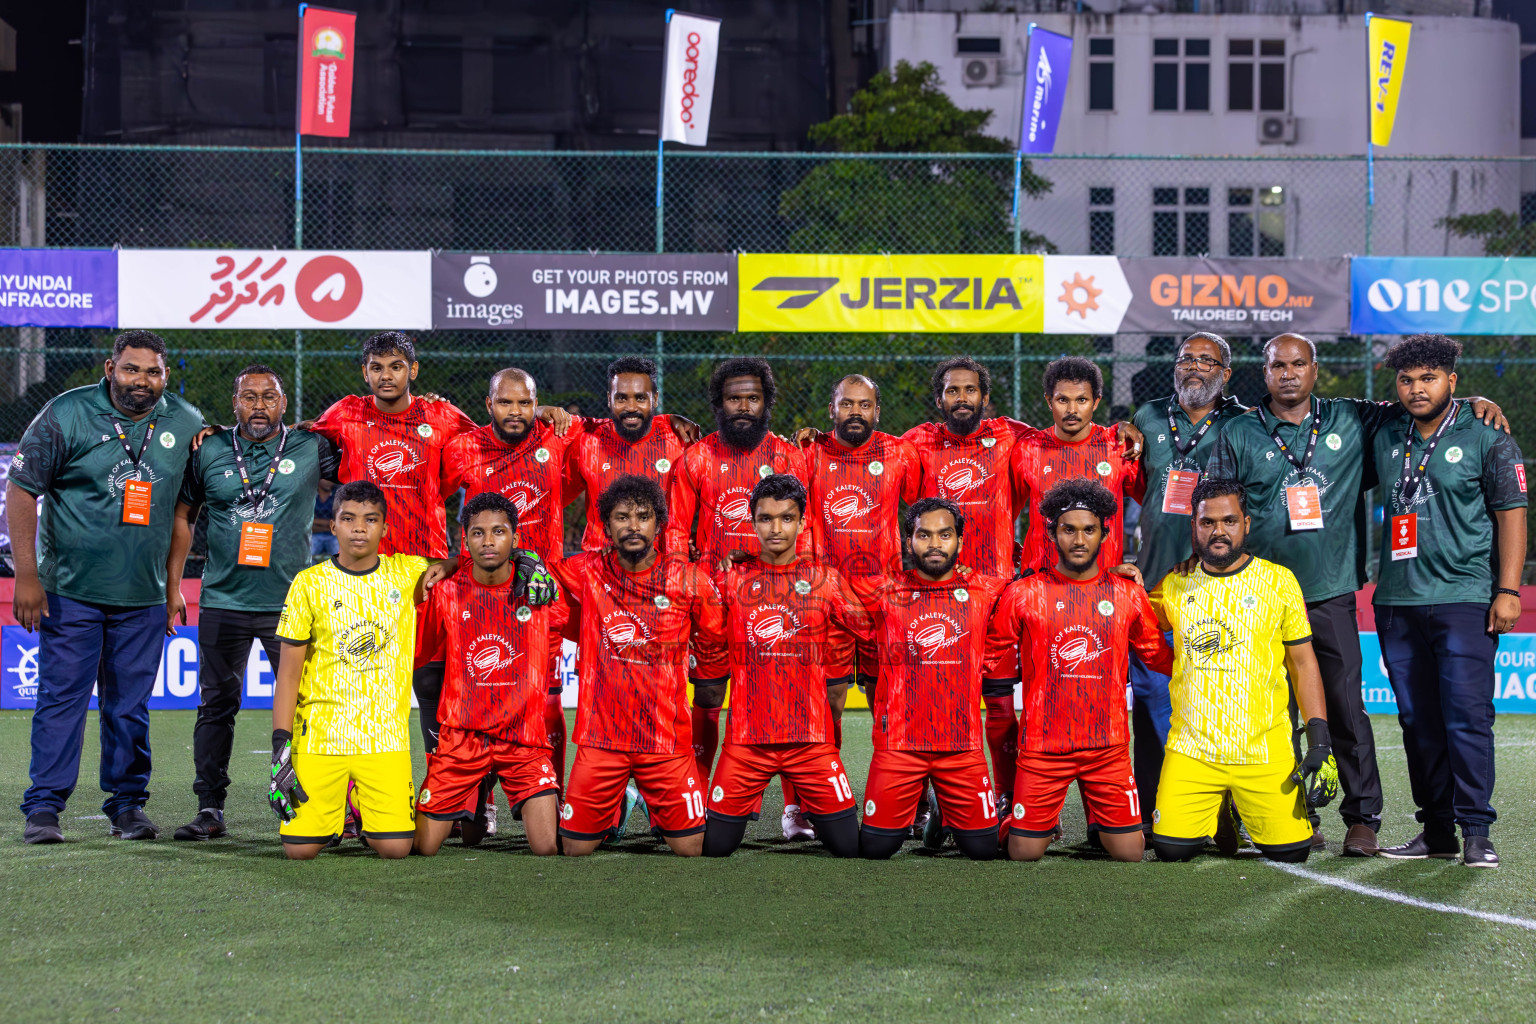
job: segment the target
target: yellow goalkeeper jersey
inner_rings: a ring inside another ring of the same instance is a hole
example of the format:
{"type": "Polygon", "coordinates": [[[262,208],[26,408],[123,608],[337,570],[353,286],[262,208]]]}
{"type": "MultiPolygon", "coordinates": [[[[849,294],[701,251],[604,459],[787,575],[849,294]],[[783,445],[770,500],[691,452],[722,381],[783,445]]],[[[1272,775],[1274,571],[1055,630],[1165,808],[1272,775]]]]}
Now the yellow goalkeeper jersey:
{"type": "Polygon", "coordinates": [[[1310,640],[1311,632],[1301,591],[1292,571],[1256,556],[1231,573],[1212,574],[1200,568],[1186,576],[1170,572],[1150,595],[1162,628],[1173,631],[1174,667],[1170,688],[1172,708],[1168,748],[1197,759],[1222,764],[1260,764],[1294,760],[1289,721],[1286,646],[1310,640]]]}
{"type": "Polygon", "coordinates": [[[308,644],[295,715],[293,748],[296,752],[333,755],[372,754],[410,750],[409,720],[416,623],[415,586],[430,562],[419,555],[381,555],[377,566],[367,573],[353,573],[332,560],[301,570],[292,581],[276,633],[285,642],[308,644]]]}

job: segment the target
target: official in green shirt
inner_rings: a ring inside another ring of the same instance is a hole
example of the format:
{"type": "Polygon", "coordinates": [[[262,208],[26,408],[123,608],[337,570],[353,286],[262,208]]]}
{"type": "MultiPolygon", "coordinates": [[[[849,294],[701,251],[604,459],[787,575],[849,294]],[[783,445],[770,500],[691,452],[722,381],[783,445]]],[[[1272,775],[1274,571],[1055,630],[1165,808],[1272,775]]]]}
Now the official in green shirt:
{"type": "Polygon", "coordinates": [[[206,508],[208,555],[202,581],[198,634],[200,703],[192,739],[199,814],[173,834],[177,840],[205,841],[227,834],[223,816],[236,718],[242,699],[246,669],[253,642],[261,643],[274,673],[281,655],[276,626],[294,575],[310,564],[310,544],[316,495],[321,479],[335,481],[339,465],[339,451],[321,435],[283,425],[287,401],[280,375],[266,365],[247,366],[235,379],[233,405],[236,428],[211,435],[193,454],[176,506],[173,572],[167,595],[168,626],[174,631],[177,616],[185,622],[185,606],[180,593],[181,570],[200,509],[206,508]]]}
{"type": "Polygon", "coordinates": [[[1497,814],[1491,804],[1494,781],[1493,719],[1494,661],[1500,635],[1512,629],[1521,614],[1520,583],[1526,550],[1526,476],[1522,453],[1513,438],[1481,422],[1467,403],[1454,398],[1461,344],[1441,335],[1416,335],[1391,348],[1382,362],[1396,374],[1396,392],[1405,412],[1381,426],[1372,447],[1385,492],[1383,541],[1374,604],[1382,655],[1397,702],[1412,793],[1423,830],[1407,842],[1379,850],[1381,856],[1400,859],[1457,858],[1456,826],[1461,828],[1460,860],[1469,867],[1498,867],[1498,858],[1488,834],[1497,814]]]}
{"type": "Polygon", "coordinates": [[[29,425],[14,456],[7,488],[7,517],[16,567],[15,616],[24,629],[39,631],[39,689],[31,727],[31,783],[22,800],[26,843],[55,843],[64,840],[59,818],[76,785],[86,716],[94,686],[100,712],[102,808],[116,837],[153,840],[159,830],[145,814],[151,770],[147,705],[156,680],[164,643],[167,569],[173,514],[192,440],[204,424],[201,412],[174,394],[166,394],[166,345],[155,333],[133,329],[117,336],[101,383],[69,390],[52,399],[29,425]],[[35,497],[43,498],[40,521],[35,497]]]}

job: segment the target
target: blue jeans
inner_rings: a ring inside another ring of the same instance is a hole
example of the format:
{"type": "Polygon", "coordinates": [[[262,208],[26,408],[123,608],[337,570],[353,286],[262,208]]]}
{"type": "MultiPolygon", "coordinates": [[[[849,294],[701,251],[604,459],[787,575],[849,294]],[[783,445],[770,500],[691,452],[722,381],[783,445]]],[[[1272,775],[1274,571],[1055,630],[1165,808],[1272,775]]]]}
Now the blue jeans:
{"type": "MultiPolygon", "coordinates": [[[[1143,664],[1133,651],[1129,660],[1129,680],[1132,690],[1133,767],[1144,824],[1150,824],[1155,804],[1171,717],[1170,677],[1153,671],[1143,664]]],[[[1172,645],[1172,632],[1164,632],[1165,640],[1172,645]]]]}
{"type": "Polygon", "coordinates": [[[1398,705],[1412,795],[1418,808],[1416,818],[1430,831],[1454,834],[1454,824],[1460,824],[1464,836],[1486,835],[1497,816],[1490,802],[1494,784],[1493,702],[1497,637],[1486,633],[1488,605],[1480,602],[1421,606],[1375,606],[1375,617],[1383,658],[1398,705]]]}
{"type": "Polygon", "coordinates": [[[77,784],[87,713],[93,686],[97,686],[100,723],[100,787],[108,795],[101,808],[110,819],[147,802],[151,766],[148,701],[155,684],[162,654],[165,624],[165,604],[129,608],[85,603],[50,593],[40,629],[38,695],[31,727],[30,785],[20,807],[25,815],[42,812],[62,813],[77,784]]]}

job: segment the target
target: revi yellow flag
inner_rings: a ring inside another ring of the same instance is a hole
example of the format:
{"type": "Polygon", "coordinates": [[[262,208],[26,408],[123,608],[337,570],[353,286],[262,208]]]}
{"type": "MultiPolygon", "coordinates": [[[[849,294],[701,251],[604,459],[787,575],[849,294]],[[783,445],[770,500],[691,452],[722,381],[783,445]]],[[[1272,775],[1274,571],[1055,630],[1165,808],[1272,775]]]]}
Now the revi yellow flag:
{"type": "Polygon", "coordinates": [[[1391,141],[1407,59],[1412,26],[1410,22],[1371,15],[1368,19],[1370,122],[1370,138],[1374,145],[1386,147],[1391,141]]]}

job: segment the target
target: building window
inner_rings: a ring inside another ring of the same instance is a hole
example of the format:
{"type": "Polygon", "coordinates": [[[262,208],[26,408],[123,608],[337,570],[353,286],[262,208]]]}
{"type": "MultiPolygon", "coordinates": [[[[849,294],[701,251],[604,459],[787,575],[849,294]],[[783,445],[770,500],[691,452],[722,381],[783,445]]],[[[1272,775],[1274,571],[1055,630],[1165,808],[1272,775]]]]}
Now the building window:
{"type": "Polygon", "coordinates": [[[1153,224],[1152,255],[1157,256],[1202,255],[1210,251],[1210,189],[1206,187],[1154,187],[1153,192],[1153,224]]]}
{"type": "Polygon", "coordinates": [[[1113,187],[1089,187],[1088,253],[1094,255],[1113,255],[1115,251],[1115,216],[1114,209],[1115,191],[1113,187]]]}
{"type": "Polygon", "coordinates": [[[1114,107],[1114,38],[1089,38],[1089,111],[1112,111],[1114,107]]]}
{"type": "Polygon", "coordinates": [[[1286,255],[1286,190],[1280,185],[1258,188],[1237,187],[1227,188],[1228,228],[1228,256],[1282,257],[1286,255]]]}
{"type": "Polygon", "coordinates": [[[1208,111],[1210,107],[1210,41],[1206,39],[1154,39],[1153,86],[1153,109],[1157,111],[1208,111]]]}
{"type": "Polygon", "coordinates": [[[1285,84],[1285,39],[1232,39],[1228,41],[1229,51],[1228,78],[1228,109],[1232,111],[1251,111],[1257,109],[1263,111],[1284,111],[1286,107],[1285,84]]]}

